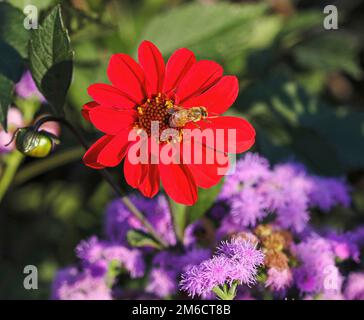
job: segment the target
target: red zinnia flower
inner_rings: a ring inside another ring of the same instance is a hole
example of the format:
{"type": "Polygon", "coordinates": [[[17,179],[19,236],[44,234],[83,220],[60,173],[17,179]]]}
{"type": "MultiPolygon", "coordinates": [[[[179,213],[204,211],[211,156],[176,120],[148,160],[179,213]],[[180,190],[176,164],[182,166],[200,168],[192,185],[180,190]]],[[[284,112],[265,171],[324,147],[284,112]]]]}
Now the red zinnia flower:
{"type": "MultiPolygon", "coordinates": [[[[116,166],[124,159],[124,176],[129,185],[140,190],[144,196],[152,197],[159,191],[160,180],[167,194],[177,202],[191,206],[197,199],[197,187],[208,188],[218,183],[222,177],[216,172],[220,165],[216,161],[212,164],[188,164],[184,163],[176,164],[132,164],[126,156],[130,147],[135,143],[128,140],[128,134],[133,127],[145,130],[150,137],[150,121],[159,121],[161,130],[169,128],[171,115],[167,110],[174,106],[186,109],[202,105],[209,114],[220,115],[230,107],[238,95],[238,79],[233,76],[223,76],[223,68],[213,61],[203,60],[197,61],[192,51],[184,48],[176,50],[165,65],[163,58],[157,47],[150,42],[144,41],[139,47],[138,54],[139,64],[127,54],[115,54],[111,57],[107,71],[108,77],[112,84],[92,84],[87,91],[94,101],[85,104],[82,112],[85,118],[105,134],[90,147],[83,159],[87,166],[97,169],[116,166]]],[[[201,130],[210,129],[214,132],[218,129],[236,129],[236,139],[233,143],[237,153],[244,152],[254,144],[255,132],[252,126],[244,119],[228,116],[215,116],[195,123],[189,122],[179,130],[198,126],[201,130]]],[[[211,147],[216,149],[215,145],[211,146],[204,142],[201,146],[203,155],[211,147]]],[[[225,146],[223,152],[228,152],[227,145],[229,137],[224,133],[225,146]]]]}

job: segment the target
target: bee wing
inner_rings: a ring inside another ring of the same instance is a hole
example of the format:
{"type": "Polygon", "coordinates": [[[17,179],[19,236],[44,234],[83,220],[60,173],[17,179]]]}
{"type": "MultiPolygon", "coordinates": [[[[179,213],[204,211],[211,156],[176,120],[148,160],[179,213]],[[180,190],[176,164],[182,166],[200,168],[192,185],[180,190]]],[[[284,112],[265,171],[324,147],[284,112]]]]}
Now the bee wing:
{"type": "Polygon", "coordinates": [[[168,113],[172,114],[182,110],[186,110],[185,109],[179,106],[173,106],[172,108],[168,109],[168,113]]]}
{"type": "Polygon", "coordinates": [[[220,116],[219,114],[212,112],[208,112],[208,117],[205,118],[216,118],[220,116]]]}

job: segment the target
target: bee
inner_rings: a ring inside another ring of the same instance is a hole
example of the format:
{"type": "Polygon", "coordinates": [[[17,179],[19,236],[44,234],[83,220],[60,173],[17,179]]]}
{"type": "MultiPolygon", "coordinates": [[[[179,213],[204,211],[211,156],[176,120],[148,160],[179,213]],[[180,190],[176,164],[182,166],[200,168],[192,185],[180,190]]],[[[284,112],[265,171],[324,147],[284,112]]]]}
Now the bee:
{"type": "Polygon", "coordinates": [[[208,113],[206,108],[202,106],[197,106],[186,109],[183,108],[178,106],[174,106],[168,111],[172,114],[171,115],[169,119],[169,123],[170,127],[177,128],[185,126],[186,124],[190,122],[194,122],[194,123],[207,118],[208,117],[208,113]]]}
{"type": "Polygon", "coordinates": [[[31,127],[25,128],[20,128],[16,130],[13,137],[8,145],[15,139],[15,143],[17,150],[27,156],[38,158],[43,158],[49,155],[57,144],[60,142],[58,138],[52,134],[44,130],[38,131],[31,127]]]}

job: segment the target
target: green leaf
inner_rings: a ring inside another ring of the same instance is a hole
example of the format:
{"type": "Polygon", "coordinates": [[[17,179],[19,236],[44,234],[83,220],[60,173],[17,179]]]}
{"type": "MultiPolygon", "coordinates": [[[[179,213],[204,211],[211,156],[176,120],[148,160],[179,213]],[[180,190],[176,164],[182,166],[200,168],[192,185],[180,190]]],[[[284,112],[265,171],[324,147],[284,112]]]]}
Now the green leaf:
{"type": "Polygon", "coordinates": [[[160,15],[151,20],[150,24],[146,26],[145,30],[140,40],[146,39],[154,42],[166,56],[171,54],[176,48],[187,47],[196,53],[198,57],[214,59],[223,63],[247,53],[253,49],[264,47],[271,43],[281,27],[281,21],[279,17],[266,15],[267,10],[267,6],[260,4],[252,4],[238,5],[227,3],[219,3],[204,5],[196,3],[190,4],[178,7],[160,15]]]}
{"type": "Polygon", "coordinates": [[[16,7],[20,9],[23,9],[25,5],[34,5],[36,8],[37,6],[38,11],[45,9],[52,4],[53,0],[10,0],[11,4],[16,7]]]}
{"type": "Polygon", "coordinates": [[[10,103],[11,103],[14,84],[19,81],[23,71],[23,60],[27,55],[27,51],[29,32],[27,32],[23,25],[24,17],[23,13],[9,4],[1,1],[0,6],[0,50],[1,54],[0,65],[0,122],[3,128],[7,131],[7,114],[10,103]]]}
{"type": "Polygon", "coordinates": [[[7,116],[8,108],[11,102],[14,84],[13,86],[13,82],[1,74],[0,75],[0,121],[4,129],[7,130],[7,116]]]}
{"type": "Polygon", "coordinates": [[[343,71],[356,78],[360,78],[361,72],[359,57],[360,47],[357,38],[351,34],[343,32],[327,32],[311,37],[293,48],[293,53],[298,62],[303,66],[315,70],[321,70],[326,72],[343,71]]]}
{"type": "Polygon", "coordinates": [[[181,241],[183,241],[184,233],[185,228],[187,224],[187,206],[175,202],[170,198],[168,197],[169,204],[173,222],[175,233],[176,231],[177,238],[181,241]]]}
{"type": "Polygon", "coordinates": [[[310,95],[301,87],[285,78],[274,75],[248,88],[239,99],[244,102],[246,106],[250,105],[249,116],[258,133],[256,145],[261,153],[274,162],[284,161],[293,157],[297,160],[301,161],[317,172],[328,175],[337,175],[342,174],[349,170],[356,169],[364,166],[364,113],[351,111],[346,107],[344,113],[332,107],[328,107],[315,97],[310,95]]]}
{"type": "Polygon", "coordinates": [[[24,28],[24,20],[25,16],[20,10],[5,2],[0,2],[0,39],[10,45],[14,49],[19,52],[22,57],[26,59],[28,52],[28,41],[30,32],[24,28]]]}
{"type": "Polygon", "coordinates": [[[127,240],[130,245],[134,247],[153,247],[151,248],[161,249],[161,247],[158,242],[154,240],[151,236],[146,233],[142,231],[136,230],[129,230],[127,234],[127,240]]]}
{"type": "Polygon", "coordinates": [[[223,183],[221,182],[214,186],[208,189],[199,189],[198,196],[198,201],[192,206],[187,208],[187,212],[188,222],[189,224],[203,217],[205,213],[209,210],[215,201],[217,196],[219,193],[223,183]]]}
{"type": "Polygon", "coordinates": [[[50,104],[55,114],[63,114],[63,109],[66,95],[72,79],[73,63],[73,52],[71,48],[70,41],[68,33],[63,24],[60,6],[56,6],[53,10],[45,19],[38,29],[32,32],[29,49],[30,68],[34,79],[38,88],[50,104]]]}

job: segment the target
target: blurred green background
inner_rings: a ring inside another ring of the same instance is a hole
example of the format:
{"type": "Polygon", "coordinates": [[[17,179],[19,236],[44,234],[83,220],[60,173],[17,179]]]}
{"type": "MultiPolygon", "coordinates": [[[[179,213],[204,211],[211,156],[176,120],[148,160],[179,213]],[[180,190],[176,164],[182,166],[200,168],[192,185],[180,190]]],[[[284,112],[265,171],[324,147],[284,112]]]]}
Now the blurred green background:
{"type": "MultiPolygon", "coordinates": [[[[129,53],[134,56],[138,45],[144,39],[153,41],[160,49],[166,59],[176,48],[187,47],[195,52],[198,58],[215,60],[223,65],[226,73],[238,75],[240,82],[240,95],[230,113],[239,114],[249,119],[257,129],[257,142],[254,148],[274,163],[288,159],[302,161],[314,172],[323,175],[346,175],[353,187],[355,213],[349,209],[330,216],[328,222],[343,229],[354,226],[364,219],[364,89],[363,85],[364,1],[356,0],[329,1],[311,0],[224,1],[212,0],[188,1],[176,0],[70,0],[61,2],[63,18],[69,31],[75,55],[74,75],[66,103],[66,117],[76,125],[91,142],[99,135],[82,120],[80,112],[82,105],[90,100],[86,89],[92,83],[107,82],[106,68],[110,55],[117,52],[129,53]],[[330,3],[336,5],[339,13],[339,30],[325,30],[323,8],[330,3]]],[[[47,299],[53,274],[59,268],[75,261],[74,247],[82,239],[94,234],[102,235],[104,208],[113,195],[108,186],[102,182],[97,173],[85,167],[81,161],[82,151],[66,130],[62,131],[62,144],[51,157],[41,160],[26,159],[21,165],[9,190],[0,205],[0,299],[47,299]],[[23,267],[30,264],[37,265],[39,272],[39,290],[25,290],[23,286],[23,267]]],[[[26,4],[35,4],[42,19],[59,0],[13,0],[8,2],[22,10],[26,4]]],[[[113,173],[122,181],[121,170],[116,168],[113,173]]],[[[40,113],[48,111],[44,106],[40,113]]]]}

